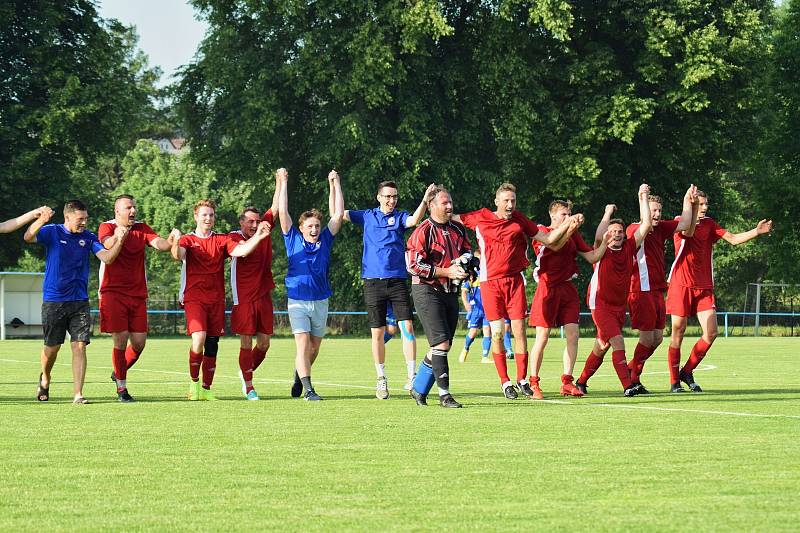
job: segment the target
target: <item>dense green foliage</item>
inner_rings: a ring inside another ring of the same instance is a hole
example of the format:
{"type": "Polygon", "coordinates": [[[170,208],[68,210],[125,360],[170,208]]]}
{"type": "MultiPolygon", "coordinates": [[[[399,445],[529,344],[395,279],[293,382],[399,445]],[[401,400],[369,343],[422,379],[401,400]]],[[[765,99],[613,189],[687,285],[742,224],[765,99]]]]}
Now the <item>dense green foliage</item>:
{"type": "MultiPolygon", "coordinates": [[[[226,230],[236,223],[235,214],[246,204],[269,205],[275,168],[286,166],[289,170],[291,211],[327,206],[325,174],[334,167],[342,174],[347,208],[375,206],[374,185],[387,178],[400,182],[401,207],[412,211],[427,183],[438,181],[452,188],[457,212],[490,205],[497,184],[508,179],[519,186],[519,208],[539,222],[548,223],[546,207],[552,197],[570,197],[590,221],[582,231],[588,240],[605,203],[617,203],[625,220],[637,219],[635,190],[644,181],[666,200],[665,216],[676,215],[684,188],[694,182],[711,194],[711,214],[734,233],[752,228],[759,218],[776,218],[775,235],[741,247],[718,246],[716,267],[720,308],[740,309],[744,284],[760,279],[798,282],[799,125],[800,0],[776,8],[771,0],[641,2],[628,0],[598,2],[497,0],[493,2],[336,0],[264,2],[236,0],[193,0],[210,28],[194,60],[171,89],[170,106],[156,111],[155,71],[149,69],[130,28],[100,19],[90,1],[5,3],[0,10],[0,201],[0,219],[45,202],[56,207],[70,195],[88,199],[94,224],[110,216],[112,195],[124,191],[138,196],[141,216],[163,234],[172,226],[191,230],[190,206],[202,196],[221,203],[217,229],[226,230]],[[191,153],[175,159],[135,140],[171,132],[189,137],[191,153]]],[[[334,309],[360,309],[360,230],[346,223],[334,249],[334,309]]],[[[178,269],[164,257],[151,254],[151,289],[165,299],[174,294],[178,269]]],[[[21,257],[18,236],[1,236],[0,265],[35,266],[37,251],[21,257]]],[[[276,239],[278,284],[282,275],[282,244],[276,239]]]]}
{"type": "MultiPolygon", "coordinates": [[[[186,402],[188,339],[151,339],[140,361],[128,373],[128,386],[139,403],[119,405],[109,378],[112,345],[107,337],[92,341],[85,393],[93,405],[71,406],[69,355],[63,352],[54,370],[49,404],[34,402],[40,341],[10,341],[0,344],[2,430],[0,436],[4,467],[0,471],[0,529],[7,531],[193,530],[198,531],[561,531],[589,525],[590,531],[795,531],[800,480],[800,442],[797,438],[800,404],[795,373],[798,339],[719,339],[694,376],[708,393],[675,395],[667,393],[666,345],[645,366],[644,382],[656,394],[624,399],[609,359],[592,379],[587,398],[573,399],[556,397],[564,342],[554,338],[547,347],[541,378],[546,401],[502,400],[494,367],[474,360],[451,364],[451,390],[464,409],[418,408],[399,388],[406,374],[399,344],[388,344],[387,368],[392,396],[383,402],[375,399],[369,339],[326,339],[314,368],[315,382],[325,401],[314,403],[288,398],[294,351],[293,340],[278,337],[253,382],[263,400],[249,403],[242,398],[237,373],[238,340],[223,338],[214,386],[222,402],[186,402]],[[46,482],[46,501],[40,498],[46,482]]],[[[579,360],[582,365],[592,341],[582,340],[579,360]]]]}

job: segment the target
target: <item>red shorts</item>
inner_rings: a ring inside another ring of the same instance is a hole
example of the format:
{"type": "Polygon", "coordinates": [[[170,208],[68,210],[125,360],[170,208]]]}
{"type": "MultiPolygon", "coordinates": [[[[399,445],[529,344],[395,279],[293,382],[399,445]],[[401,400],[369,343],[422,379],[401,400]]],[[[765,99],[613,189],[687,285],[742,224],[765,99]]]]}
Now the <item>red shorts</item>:
{"type": "Polygon", "coordinates": [[[184,306],[186,321],[187,334],[190,335],[195,332],[206,331],[208,336],[222,336],[225,332],[225,303],[221,302],[215,303],[187,302],[184,306]]]}
{"type": "Polygon", "coordinates": [[[597,332],[597,337],[603,344],[607,344],[611,338],[622,334],[622,330],[625,320],[625,308],[619,309],[600,308],[590,311],[596,326],[597,332]]]}
{"type": "Polygon", "coordinates": [[[521,273],[516,275],[481,282],[480,287],[485,316],[488,321],[492,321],[507,318],[513,320],[524,319],[527,311],[527,304],[524,279],[521,273]]]}
{"type": "Polygon", "coordinates": [[[631,327],[640,331],[651,331],[659,329],[663,330],[666,323],[666,318],[664,294],[664,290],[657,290],[653,291],[639,291],[630,293],[627,302],[631,317],[631,327]]]}
{"type": "Polygon", "coordinates": [[[148,333],[147,307],[146,298],[138,298],[115,292],[108,292],[101,295],[99,302],[100,316],[100,328],[102,332],[113,333],[126,331],[136,333],[148,333]]]}
{"type": "Polygon", "coordinates": [[[257,333],[261,333],[269,335],[273,335],[273,305],[270,293],[264,297],[250,302],[244,302],[233,306],[231,318],[231,329],[234,334],[247,335],[251,336],[257,333]]]}
{"type": "Polygon", "coordinates": [[[713,289],[698,289],[686,287],[675,284],[671,284],[667,292],[666,308],[666,312],[671,315],[686,317],[696,316],[700,312],[716,308],[713,289]]]}
{"type": "Polygon", "coordinates": [[[549,285],[545,283],[539,283],[536,290],[531,306],[528,324],[532,326],[551,328],[568,324],[579,324],[580,300],[576,289],[572,282],[564,282],[553,285],[549,285]]]}

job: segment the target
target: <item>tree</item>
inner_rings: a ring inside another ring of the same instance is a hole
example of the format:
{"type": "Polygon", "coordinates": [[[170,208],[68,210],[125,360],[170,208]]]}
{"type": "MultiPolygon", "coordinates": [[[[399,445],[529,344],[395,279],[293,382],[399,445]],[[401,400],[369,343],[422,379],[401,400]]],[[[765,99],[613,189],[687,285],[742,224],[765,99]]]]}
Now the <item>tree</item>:
{"type": "MultiPolygon", "coordinates": [[[[113,20],[106,21],[99,18],[93,3],[87,0],[16,0],[0,4],[0,158],[0,220],[44,203],[59,208],[70,196],[86,199],[92,215],[106,207],[106,196],[96,194],[100,184],[96,171],[111,156],[121,157],[134,142],[140,132],[145,131],[154,109],[152,100],[157,71],[147,68],[146,57],[136,49],[136,37],[132,30],[113,20]]],[[[21,239],[5,237],[0,252],[0,264],[13,264],[20,252],[21,239]]]]}
{"type": "MultiPolygon", "coordinates": [[[[186,67],[174,93],[197,159],[231,181],[265,178],[278,166],[288,166],[293,177],[290,193],[293,209],[325,204],[325,172],[333,166],[342,172],[348,206],[374,205],[374,185],[385,178],[397,179],[405,205],[411,206],[430,180],[453,187],[457,211],[489,205],[496,186],[506,179],[519,185],[521,208],[538,219],[546,219],[546,205],[553,196],[570,197],[595,221],[606,202],[618,202],[627,221],[637,216],[635,189],[644,180],[667,199],[667,211],[678,209],[684,189],[693,181],[720,199],[724,174],[739,170],[750,150],[766,49],[772,5],[769,0],[640,2],[632,0],[590,2],[502,0],[498,2],[324,0],[259,3],[231,0],[194,0],[211,26],[195,63],[186,67]]],[[[334,252],[336,287],[358,286],[358,233],[344,231],[334,252]]],[[[358,305],[357,291],[348,291],[339,302],[358,305]]]]}

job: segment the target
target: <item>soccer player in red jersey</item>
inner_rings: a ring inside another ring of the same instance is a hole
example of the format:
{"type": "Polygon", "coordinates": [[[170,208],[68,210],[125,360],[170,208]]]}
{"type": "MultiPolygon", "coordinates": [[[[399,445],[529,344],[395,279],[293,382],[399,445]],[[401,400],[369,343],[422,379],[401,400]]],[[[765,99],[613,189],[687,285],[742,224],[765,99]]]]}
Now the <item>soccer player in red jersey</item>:
{"type": "Polygon", "coordinates": [[[772,220],[760,220],[754,229],[736,234],[730,233],[711,218],[706,216],[708,209],[708,198],[705,192],[698,191],[697,224],[684,234],[676,233],[674,237],[676,253],[670,273],[666,304],[666,312],[672,316],[672,333],[668,354],[672,392],[683,392],[680,382],[685,382],[693,392],[702,392],[701,387],[694,381],[693,372],[705,356],[717,336],[717,319],[713,287],[712,248],[720,238],[733,245],[742,244],[771,231],[772,220]],[[679,371],[680,351],[688,318],[696,315],[702,330],[702,336],[695,344],[687,361],[679,371]]]}
{"type": "Polygon", "coordinates": [[[174,259],[182,262],[180,301],[184,307],[188,333],[191,337],[191,345],[189,353],[189,368],[191,380],[189,391],[189,400],[216,400],[210,389],[213,381],[219,338],[224,333],[225,321],[225,296],[223,267],[226,257],[244,257],[251,253],[269,234],[266,222],[261,222],[255,236],[231,248],[229,235],[212,232],[215,221],[216,204],[209,200],[199,200],[194,207],[195,232],[182,236],[176,228],[170,233],[171,252],[174,259]],[[203,376],[202,387],[199,379],[201,367],[203,376]]]}
{"type": "MultiPolygon", "coordinates": [[[[259,399],[252,382],[254,372],[264,360],[270,345],[270,338],[273,333],[273,305],[271,293],[275,286],[271,269],[272,263],[272,239],[268,236],[263,239],[252,253],[245,257],[234,257],[230,262],[233,306],[231,317],[231,331],[240,336],[239,367],[243,386],[242,391],[246,398],[251,401],[259,399]],[[253,348],[253,336],[257,342],[253,348]]],[[[230,233],[229,249],[253,237],[258,230],[259,223],[264,220],[271,231],[278,209],[277,205],[280,183],[276,173],[276,185],[272,206],[262,216],[256,207],[246,207],[239,216],[240,229],[230,233]]]]}
{"type": "MultiPolygon", "coordinates": [[[[652,226],[638,252],[632,275],[628,300],[632,328],[639,330],[639,340],[628,366],[631,373],[631,380],[634,385],[641,385],[640,377],[646,360],[651,356],[662,342],[666,316],[664,298],[667,286],[665,272],[664,245],[676,233],[688,230],[693,220],[693,209],[696,204],[696,186],[691,186],[684,196],[681,217],[671,220],[661,220],[663,203],[659,196],[649,195],[652,226]]],[[[626,230],[627,238],[631,239],[641,223],[637,222],[628,226],[626,230]]],[[[642,386],[638,389],[640,394],[648,394],[647,389],[642,386]]]]}
{"type": "Polygon", "coordinates": [[[515,356],[517,371],[516,382],[523,394],[530,398],[533,394],[527,379],[528,358],[525,319],[527,308],[523,270],[530,264],[527,257],[528,239],[532,238],[558,250],[579,225],[577,217],[570,217],[570,223],[563,225],[548,233],[539,230],[536,224],[516,209],[516,188],[511,183],[503,183],[496,192],[494,212],[485,208],[465,214],[452,216],[454,220],[475,231],[481,252],[480,282],[485,315],[490,324],[492,335],[492,352],[504,395],[509,399],[516,399],[518,395],[514,383],[509,379],[505,350],[503,346],[504,318],[510,318],[516,352],[515,356]]]}
{"type": "MultiPolygon", "coordinates": [[[[579,232],[574,232],[559,250],[555,250],[537,241],[533,243],[536,258],[533,276],[538,285],[531,305],[528,325],[536,328],[536,338],[533,349],[533,362],[529,380],[534,399],[543,399],[539,374],[545,348],[549,338],[550,328],[563,326],[566,337],[566,345],[563,356],[563,364],[564,372],[561,377],[560,394],[566,396],[583,396],[582,392],[573,385],[573,370],[576,362],[579,336],[580,299],[577,290],[571,281],[578,276],[578,267],[576,259],[578,254],[593,265],[604,255],[607,245],[605,240],[595,249],[585,243],[579,232]]],[[[550,226],[538,225],[539,230],[548,233],[568,222],[571,215],[572,202],[567,200],[554,200],[549,207],[550,226]]]]}
{"type": "Polygon", "coordinates": [[[610,345],[612,349],[612,363],[623,387],[625,396],[635,396],[640,390],[632,385],[625,354],[625,348],[622,329],[625,319],[625,310],[631,274],[638,249],[649,231],[652,223],[648,199],[649,187],[643,183],[638,190],[641,225],[633,234],[633,239],[625,239],[624,223],[620,218],[610,219],[616,209],[615,205],[606,206],[604,217],[597,229],[594,245],[599,246],[602,240],[610,241],[604,255],[594,266],[594,272],[587,291],[587,302],[597,329],[597,334],[592,351],[588,357],[581,375],[575,384],[585,395],[587,382],[603,362],[604,356],[610,345]]]}
{"type": "Polygon", "coordinates": [[[114,263],[101,265],[99,271],[99,290],[100,330],[111,334],[113,344],[112,353],[112,380],[115,384],[119,401],[125,403],[134,401],[127,388],[127,372],[137,361],[144,350],[148,331],[147,308],[148,291],[145,270],[145,253],[148,246],[160,251],[170,251],[171,244],[146,224],[136,220],[137,207],[135,199],[129,195],[121,195],[116,198],[114,206],[114,218],[99,225],[98,239],[106,249],[112,249],[116,244],[118,237],[114,234],[117,227],[129,228],[123,241],[121,251],[114,263]]]}

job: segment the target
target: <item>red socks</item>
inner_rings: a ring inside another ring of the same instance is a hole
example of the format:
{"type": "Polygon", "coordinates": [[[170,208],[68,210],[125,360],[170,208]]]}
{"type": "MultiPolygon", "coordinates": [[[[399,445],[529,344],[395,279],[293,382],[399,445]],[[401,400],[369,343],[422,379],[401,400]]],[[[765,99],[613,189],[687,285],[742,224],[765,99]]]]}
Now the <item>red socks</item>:
{"type": "Polygon", "coordinates": [[[631,381],[630,372],[627,365],[625,350],[616,350],[612,352],[612,362],[619,379],[624,389],[628,389],[631,385],[631,381]]]}
{"type": "Polygon", "coordinates": [[[192,381],[199,381],[200,368],[203,361],[203,355],[194,352],[190,350],[189,353],[189,371],[192,381]]]}
{"type": "Polygon", "coordinates": [[[493,357],[495,364],[496,370],[501,381],[501,384],[511,381],[508,375],[508,371],[506,359],[506,354],[501,352],[502,353],[493,353],[493,357]]]}
{"type": "Polygon", "coordinates": [[[637,342],[633,358],[628,364],[628,368],[630,372],[630,378],[632,382],[638,383],[645,362],[652,354],[655,349],[637,342]]]}
{"type": "Polygon", "coordinates": [[[137,353],[130,344],[125,351],[125,357],[127,369],[130,369],[138,360],[142,352],[137,353]]]}
{"type": "Polygon", "coordinates": [[[600,357],[593,352],[591,352],[587,359],[583,370],[578,380],[578,382],[585,385],[588,381],[602,364],[604,355],[600,357]]]}
{"type": "Polygon", "coordinates": [[[203,378],[202,387],[205,389],[210,389],[213,381],[216,363],[216,357],[202,356],[202,370],[203,378]]]}
{"type": "Polygon", "coordinates": [[[680,353],[680,348],[674,348],[670,346],[668,349],[668,364],[670,376],[670,383],[672,384],[679,383],[679,371],[681,354],[680,353]]]}
{"type": "Polygon", "coordinates": [[[686,374],[691,374],[695,368],[699,365],[702,360],[711,346],[711,344],[700,338],[696,343],[692,349],[689,359],[682,369],[686,374]]]}
{"type": "Polygon", "coordinates": [[[239,364],[243,379],[245,381],[246,391],[248,392],[253,389],[252,381],[253,375],[253,355],[254,350],[244,348],[240,348],[239,353],[239,364]]]}
{"type": "Polygon", "coordinates": [[[127,372],[127,367],[125,355],[126,354],[125,350],[114,348],[112,348],[112,363],[115,376],[117,380],[125,380],[127,372]]]}
{"type": "Polygon", "coordinates": [[[252,370],[255,371],[265,359],[267,352],[260,349],[257,347],[252,348],[252,370]]]}
{"type": "Polygon", "coordinates": [[[527,374],[528,362],[529,355],[527,352],[520,354],[515,354],[515,359],[517,372],[516,377],[517,383],[525,379],[527,374]]]}

